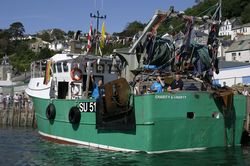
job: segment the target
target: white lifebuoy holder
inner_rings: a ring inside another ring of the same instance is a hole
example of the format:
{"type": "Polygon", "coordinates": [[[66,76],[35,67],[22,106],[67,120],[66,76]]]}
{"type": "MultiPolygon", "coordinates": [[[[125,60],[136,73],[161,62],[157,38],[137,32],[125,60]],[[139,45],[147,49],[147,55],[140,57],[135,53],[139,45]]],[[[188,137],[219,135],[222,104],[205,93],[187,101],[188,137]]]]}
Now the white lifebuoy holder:
{"type": "Polygon", "coordinates": [[[103,66],[102,65],[98,65],[98,71],[103,71],[103,66]]]}
{"type": "Polygon", "coordinates": [[[73,68],[70,73],[71,79],[75,81],[77,81],[81,80],[83,75],[82,76],[82,71],[78,68],[73,68]]]}

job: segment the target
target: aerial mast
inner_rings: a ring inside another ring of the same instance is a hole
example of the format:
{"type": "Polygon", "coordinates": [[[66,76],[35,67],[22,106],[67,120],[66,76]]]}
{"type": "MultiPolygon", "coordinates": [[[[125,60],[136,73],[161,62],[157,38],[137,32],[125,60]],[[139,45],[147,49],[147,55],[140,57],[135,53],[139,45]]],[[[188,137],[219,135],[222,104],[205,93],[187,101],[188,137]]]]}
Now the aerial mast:
{"type": "Polygon", "coordinates": [[[96,38],[95,36],[96,40],[96,46],[95,53],[97,56],[98,52],[98,46],[99,42],[98,37],[99,23],[99,19],[106,19],[106,15],[102,16],[100,15],[99,10],[97,10],[97,14],[95,15],[94,13],[94,16],[91,12],[90,15],[90,17],[96,19],[97,20],[96,31],[96,38]]]}

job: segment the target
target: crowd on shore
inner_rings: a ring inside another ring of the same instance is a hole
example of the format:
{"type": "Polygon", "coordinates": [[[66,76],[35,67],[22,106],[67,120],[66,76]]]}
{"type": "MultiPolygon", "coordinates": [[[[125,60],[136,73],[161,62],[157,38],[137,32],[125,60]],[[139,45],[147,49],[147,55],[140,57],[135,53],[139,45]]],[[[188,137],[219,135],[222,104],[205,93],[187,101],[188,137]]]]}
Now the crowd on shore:
{"type": "Polygon", "coordinates": [[[0,93],[0,108],[3,110],[11,108],[19,109],[21,110],[27,107],[31,108],[32,107],[32,103],[31,100],[30,100],[28,95],[24,92],[18,93],[17,92],[13,95],[12,95],[9,93],[3,94],[5,93],[0,93]]]}

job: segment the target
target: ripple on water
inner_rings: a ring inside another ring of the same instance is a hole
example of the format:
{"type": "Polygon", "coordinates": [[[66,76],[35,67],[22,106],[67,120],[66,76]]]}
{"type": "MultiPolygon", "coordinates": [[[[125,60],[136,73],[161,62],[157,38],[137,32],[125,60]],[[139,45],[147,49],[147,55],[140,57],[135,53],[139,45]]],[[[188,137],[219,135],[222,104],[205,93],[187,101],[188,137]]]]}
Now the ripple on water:
{"type": "Polygon", "coordinates": [[[108,166],[115,165],[122,166],[133,165],[137,166],[143,165],[147,166],[155,165],[153,166],[162,165],[193,165],[191,166],[200,165],[218,165],[222,166],[235,165],[250,165],[250,148],[244,149],[239,147],[231,148],[213,148],[199,151],[183,152],[175,152],[160,154],[132,153],[111,152],[87,148],[80,146],[62,145],[48,142],[40,138],[36,130],[25,128],[18,128],[0,127],[0,166],[16,165],[17,166],[63,166],[96,165],[108,166]]]}

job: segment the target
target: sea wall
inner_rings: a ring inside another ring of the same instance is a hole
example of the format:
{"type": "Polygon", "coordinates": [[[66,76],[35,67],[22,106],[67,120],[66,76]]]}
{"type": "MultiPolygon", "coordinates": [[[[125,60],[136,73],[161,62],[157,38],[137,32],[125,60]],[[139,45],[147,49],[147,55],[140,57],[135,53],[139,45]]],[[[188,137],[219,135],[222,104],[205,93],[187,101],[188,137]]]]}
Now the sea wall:
{"type": "Polygon", "coordinates": [[[36,125],[35,120],[35,116],[33,106],[27,103],[24,104],[20,103],[14,103],[10,105],[5,105],[2,103],[0,103],[0,125],[4,125],[16,127],[35,127],[36,125]]]}

